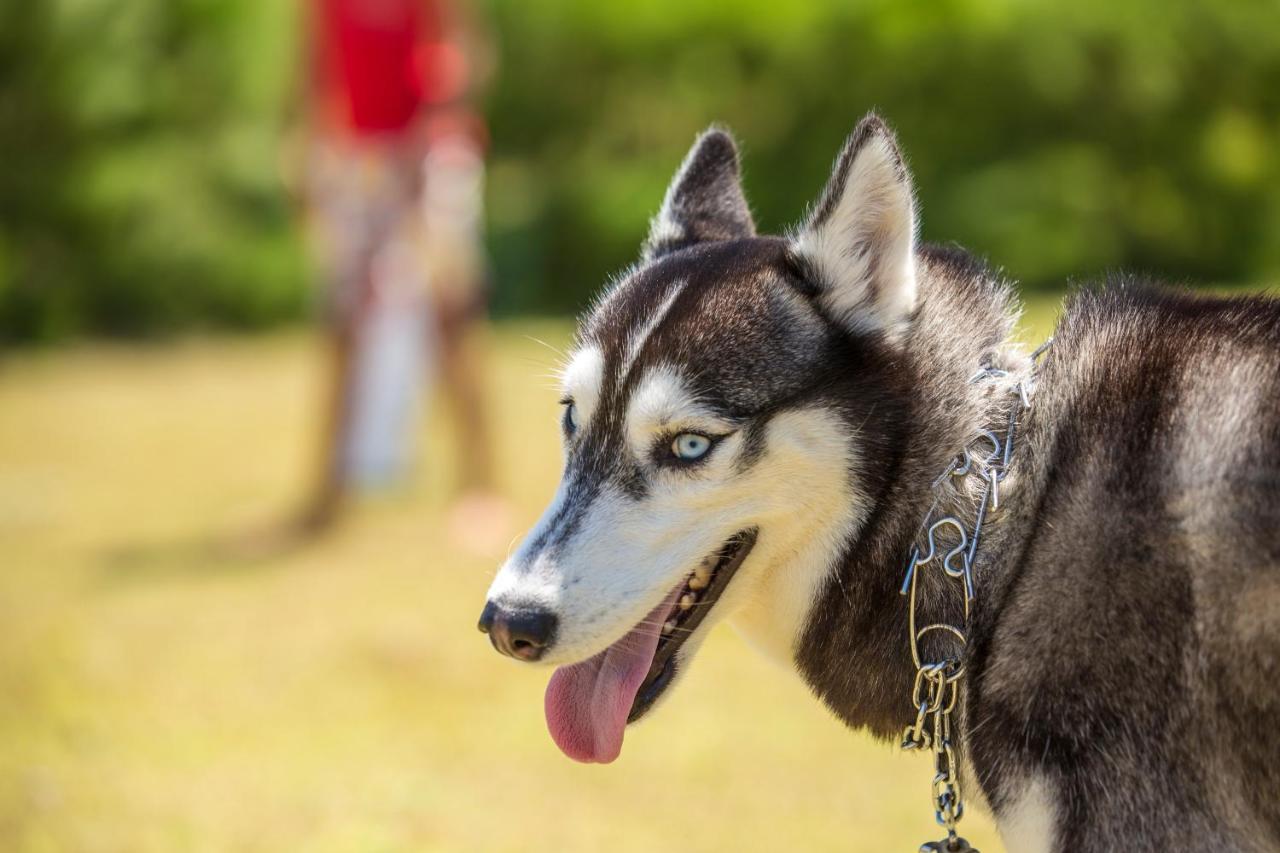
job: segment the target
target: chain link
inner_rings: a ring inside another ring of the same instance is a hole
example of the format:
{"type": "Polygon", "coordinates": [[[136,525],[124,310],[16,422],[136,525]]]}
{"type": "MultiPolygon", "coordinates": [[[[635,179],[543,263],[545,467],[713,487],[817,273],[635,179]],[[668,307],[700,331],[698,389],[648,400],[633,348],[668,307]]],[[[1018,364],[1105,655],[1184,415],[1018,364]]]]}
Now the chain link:
{"type": "MultiPolygon", "coordinates": [[[[981,533],[989,511],[998,510],[1000,486],[1009,471],[1019,414],[1030,408],[1036,359],[1052,344],[1052,337],[1031,354],[1032,372],[1009,389],[1015,398],[1003,436],[983,429],[949,464],[933,484],[934,498],[913,544],[906,575],[900,591],[908,600],[910,650],[916,670],[911,699],[916,715],[913,723],[904,729],[901,747],[905,750],[932,750],[935,772],[931,789],[936,822],[947,830],[947,839],[922,845],[921,851],[977,852],[957,833],[957,825],[965,813],[956,753],[958,733],[953,730],[952,716],[958,703],[960,683],[965,674],[964,658],[971,607],[975,597],[973,567],[981,533]],[[917,627],[919,571],[930,565],[939,565],[945,577],[961,580],[964,624],[960,626],[941,621],[917,627]],[[948,480],[963,493],[969,493],[967,477],[982,481],[971,528],[957,515],[940,515],[939,508],[953,494],[947,490],[948,480]],[[953,637],[954,652],[929,661],[921,652],[922,639],[934,633],[953,637]],[[955,541],[948,550],[938,540],[948,534],[955,541]]],[[[975,383],[1006,378],[1009,371],[984,365],[969,381],[975,383]]]]}

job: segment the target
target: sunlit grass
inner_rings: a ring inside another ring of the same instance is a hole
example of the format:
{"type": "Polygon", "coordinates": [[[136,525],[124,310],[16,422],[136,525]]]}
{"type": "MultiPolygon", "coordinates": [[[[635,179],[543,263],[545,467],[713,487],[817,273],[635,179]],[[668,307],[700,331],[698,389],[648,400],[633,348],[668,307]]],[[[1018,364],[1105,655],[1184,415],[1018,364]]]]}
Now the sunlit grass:
{"type": "MultiPolygon", "coordinates": [[[[928,806],[929,763],[841,728],[788,671],[762,660],[727,629],[717,629],[683,685],[649,722],[629,732],[622,759],[608,767],[579,767],[558,754],[544,728],[541,701],[547,673],[501,660],[474,627],[496,559],[471,556],[452,547],[441,521],[450,447],[441,417],[434,417],[417,484],[393,498],[371,502],[331,539],[284,558],[257,562],[220,559],[208,548],[212,538],[275,517],[296,498],[313,448],[309,421],[318,392],[314,340],[296,333],[255,340],[208,340],[158,348],[91,347],[13,358],[0,374],[0,846],[4,850],[536,851],[909,850],[936,832],[928,806]]],[[[491,388],[503,489],[515,502],[520,526],[531,522],[552,490],[560,466],[550,374],[570,327],[553,322],[503,325],[495,336],[491,388]]],[[[986,851],[999,850],[988,820],[976,814],[965,821],[965,833],[986,851]]],[[[1035,304],[1027,319],[1038,341],[1052,319],[1052,303],[1035,304]]]]}

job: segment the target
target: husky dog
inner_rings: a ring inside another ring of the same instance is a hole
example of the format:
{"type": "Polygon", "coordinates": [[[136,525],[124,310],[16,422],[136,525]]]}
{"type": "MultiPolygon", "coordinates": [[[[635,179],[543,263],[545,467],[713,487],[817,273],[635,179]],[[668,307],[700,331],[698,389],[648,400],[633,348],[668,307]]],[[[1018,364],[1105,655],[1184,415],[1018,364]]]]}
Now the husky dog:
{"type": "MultiPolygon", "coordinates": [[[[726,618],[760,648],[791,663],[820,699],[849,726],[896,738],[914,719],[906,605],[899,588],[939,473],[978,435],[1009,420],[1009,382],[1029,382],[1033,361],[1011,337],[1017,306],[1008,284],[962,250],[919,244],[911,179],[890,129],[874,114],[857,125],[808,219],[786,238],[758,236],[742,192],[735,143],[718,128],[700,136],[673,180],[636,265],[615,281],[586,317],[563,375],[564,477],[548,510],[493,582],[480,625],[499,652],[557,666],[544,698],[548,727],[559,748],[578,761],[609,762],[619,754],[626,724],[644,716],[681,678],[712,624],[726,618]],[[975,384],[980,369],[1006,379],[975,384]]],[[[1034,403],[1018,415],[1018,442],[972,563],[973,607],[967,621],[958,739],[973,777],[1011,851],[1280,850],[1280,301],[1195,296],[1120,277],[1072,297],[1036,376],[1034,403]]],[[[944,575],[920,577],[920,619],[943,623],[964,620],[944,575]]]]}

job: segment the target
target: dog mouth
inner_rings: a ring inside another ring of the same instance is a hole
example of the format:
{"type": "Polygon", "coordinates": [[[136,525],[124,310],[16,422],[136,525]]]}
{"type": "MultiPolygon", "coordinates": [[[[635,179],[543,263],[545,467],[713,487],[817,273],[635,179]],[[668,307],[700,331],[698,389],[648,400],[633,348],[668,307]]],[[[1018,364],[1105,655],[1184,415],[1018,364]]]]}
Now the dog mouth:
{"type": "Polygon", "coordinates": [[[673,683],[679,664],[677,654],[718,602],[757,541],[757,529],[739,531],[705,559],[642,620],[628,634],[590,659],[557,669],[548,686],[544,703],[548,727],[559,749],[576,761],[605,763],[613,761],[620,752],[625,726],[642,718],[673,683]]]}
{"type": "Polygon", "coordinates": [[[712,607],[717,603],[754,544],[757,532],[749,530],[740,532],[730,539],[716,552],[704,559],[679,588],[675,602],[661,628],[661,636],[648,672],[638,691],[627,718],[628,725],[644,717],[671,683],[678,665],[676,654],[705,618],[712,607]]]}

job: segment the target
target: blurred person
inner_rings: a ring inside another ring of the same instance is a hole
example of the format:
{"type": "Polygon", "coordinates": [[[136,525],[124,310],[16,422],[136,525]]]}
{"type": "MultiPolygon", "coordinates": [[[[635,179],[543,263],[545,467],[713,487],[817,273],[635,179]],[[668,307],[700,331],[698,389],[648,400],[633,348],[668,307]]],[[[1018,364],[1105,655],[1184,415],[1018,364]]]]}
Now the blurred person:
{"type": "Polygon", "coordinates": [[[353,490],[383,487],[403,479],[412,456],[420,401],[432,378],[439,376],[454,419],[458,454],[459,495],[450,518],[455,536],[484,550],[506,535],[506,509],[493,490],[488,427],[482,396],[483,376],[480,342],[487,301],[487,269],[481,241],[481,210],[486,128],[470,101],[487,70],[489,52],[459,4],[445,0],[307,0],[309,62],[301,154],[303,205],[323,277],[323,311],[328,341],[327,400],[318,476],[291,533],[309,536],[332,526],[353,490]]]}

